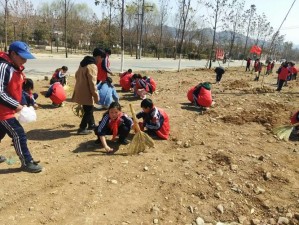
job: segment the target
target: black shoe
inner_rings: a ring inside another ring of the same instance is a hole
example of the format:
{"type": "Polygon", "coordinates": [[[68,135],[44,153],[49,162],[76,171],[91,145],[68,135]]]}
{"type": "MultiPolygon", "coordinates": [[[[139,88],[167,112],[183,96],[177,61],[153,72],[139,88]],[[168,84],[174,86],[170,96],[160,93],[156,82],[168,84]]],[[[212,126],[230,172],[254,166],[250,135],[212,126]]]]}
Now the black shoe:
{"type": "Polygon", "coordinates": [[[96,127],[96,125],[94,124],[90,126],[88,126],[87,130],[92,130],[93,131],[96,127]]]}
{"type": "Polygon", "coordinates": [[[0,156],[0,163],[2,163],[6,161],[6,157],[1,155],[0,156]]]}
{"type": "Polygon", "coordinates": [[[127,139],[122,139],[124,140],[119,140],[119,143],[125,145],[126,145],[130,143],[127,139]]]}
{"type": "Polygon", "coordinates": [[[30,173],[38,173],[42,171],[42,166],[38,165],[37,161],[32,160],[29,162],[25,164],[27,165],[24,165],[20,168],[23,170],[30,173]]]}
{"type": "Polygon", "coordinates": [[[80,135],[87,135],[92,133],[92,130],[82,129],[78,129],[77,134],[80,135]]]}

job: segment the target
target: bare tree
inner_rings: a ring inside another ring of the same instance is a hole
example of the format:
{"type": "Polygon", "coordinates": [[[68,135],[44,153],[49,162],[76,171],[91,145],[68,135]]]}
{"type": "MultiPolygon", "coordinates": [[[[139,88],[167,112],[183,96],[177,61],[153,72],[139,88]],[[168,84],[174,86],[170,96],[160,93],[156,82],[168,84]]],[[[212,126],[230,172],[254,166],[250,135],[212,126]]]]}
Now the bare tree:
{"type": "Polygon", "coordinates": [[[228,8],[232,10],[230,10],[226,11],[223,20],[223,24],[224,28],[228,30],[230,34],[229,43],[229,51],[228,49],[229,57],[233,56],[232,55],[233,49],[236,39],[236,36],[239,32],[241,30],[242,24],[242,19],[241,19],[244,7],[245,2],[243,0],[240,2],[237,0],[233,0],[230,4],[229,2],[228,8]]]}
{"type": "Polygon", "coordinates": [[[212,9],[212,18],[214,18],[214,23],[213,28],[214,32],[213,33],[213,37],[212,44],[209,57],[209,69],[211,68],[212,64],[212,59],[214,51],[215,41],[216,34],[218,23],[221,19],[221,15],[222,17],[224,15],[223,11],[225,11],[225,8],[227,4],[227,0],[213,0],[215,1],[210,1],[206,3],[206,6],[211,9],[212,9]]]}
{"type": "Polygon", "coordinates": [[[160,56],[162,46],[163,30],[164,26],[167,21],[169,13],[170,8],[169,7],[169,0],[159,0],[160,8],[159,22],[160,32],[158,45],[157,52],[157,56],[159,60],[160,56]]]}
{"type": "Polygon", "coordinates": [[[178,71],[180,71],[180,67],[182,55],[182,49],[185,36],[185,32],[188,16],[189,12],[191,9],[191,4],[190,6],[191,0],[182,0],[181,5],[181,14],[180,19],[181,23],[181,31],[180,40],[178,46],[179,60],[178,71]]]}

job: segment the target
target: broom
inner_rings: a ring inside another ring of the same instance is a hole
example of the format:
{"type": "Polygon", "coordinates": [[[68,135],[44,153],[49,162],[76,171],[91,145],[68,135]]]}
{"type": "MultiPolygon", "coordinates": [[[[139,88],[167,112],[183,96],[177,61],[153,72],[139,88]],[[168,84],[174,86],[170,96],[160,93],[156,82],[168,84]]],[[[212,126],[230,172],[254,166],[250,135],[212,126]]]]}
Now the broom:
{"type": "Polygon", "coordinates": [[[135,112],[132,106],[132,104],[129,104],[130,108],[133,118],[134,124],[136,131],[135,135],[134,135],[133,139],[128,148],[128,153],[131,154],[137,154],[141,152],[145,151],[147,145],[149,147],[154,147],[154,142],[152,138],[148,135],[142,131],[141,131],[136,117],[135,112]]]}
{"type": "Polygon", "coordinates": [[[295,124],[290,125],[286,125],[275,127],[273,130],[273,132],[280,140],[285,139],[283,140],[288,141],[291,133],[292,133],[292,131],[294,127],[299,125],[299,123],[295,123],[295,124]]]}
{"type": "Polygon", "coordinates": [[[72,109],[72,110],[74,114],[75,115],[80,118],[82,118],[84,114],[84,110],[82,106],[83,105],[77,104],[73,106],[72,109]]]}

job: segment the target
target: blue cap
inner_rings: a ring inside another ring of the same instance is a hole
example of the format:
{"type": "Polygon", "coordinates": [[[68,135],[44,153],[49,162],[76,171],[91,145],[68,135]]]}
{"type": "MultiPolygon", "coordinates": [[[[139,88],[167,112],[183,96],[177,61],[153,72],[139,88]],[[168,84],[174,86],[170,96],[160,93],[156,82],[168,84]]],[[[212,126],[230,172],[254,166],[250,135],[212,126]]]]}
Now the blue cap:
{"type": "Polygon", "coordinates": [[[15,52],[23,58],[26,59],[35,59],[35,57],[30,53],[30,49],[28,45],[25,43],[20,41],[16,41],[12,43],[11,44],[9,47],[9,51],[13,51],[15,52]]]}

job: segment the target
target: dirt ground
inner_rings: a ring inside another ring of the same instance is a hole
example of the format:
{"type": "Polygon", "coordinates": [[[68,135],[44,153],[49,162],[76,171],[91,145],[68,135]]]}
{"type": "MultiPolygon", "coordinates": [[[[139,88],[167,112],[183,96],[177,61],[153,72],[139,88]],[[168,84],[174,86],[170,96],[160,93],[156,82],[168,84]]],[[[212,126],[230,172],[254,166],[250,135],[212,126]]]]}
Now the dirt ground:
{"type": "MultiPolygon", "coordinates": [[[[288,124],[290,115],[299,109],[299,80],[290,82],[280,93],[275,92],[276,73],[265,77],[263,89],[261,77],[259,82],[253,81],[255,74],[244,73],[244,68],[228,68],[220,84],[215,84],[215,76],[212,70],[198,69],[175,72],[157,71],[153,72],[145,71],[140,73],[153,77],[157,83],[157,92],[151,96],[156,106],[163,108],[170,116],[171,134],[169,140],[155,140],[155,148],[148,149],[139,155],[125,155],[127,146],[120,146],[116,155],[106,155],[101,145],[93,143],[96,139],[95,135],[80,136],[75,135],[81,119],[74,115],[72,109],[75,104],[67,100],[65,106],[60,108],[52,108],[50,100],[40,96],[38,100],[40,107],[37,111],[37,121],[24,125],[28,139],[28,144],[34,159],[40,160],[45,170],[37,175],[19,171],[20,163],[7,136],[0,145],[1,153],[11,159],[6,163],[0,164],[1,183],[0,196],[0,224],[56,224],[145,225],[155,224],[172,225],[199,225],[203,219],[206,224],[261,224],[299,224],[299,137],[292,134],[289,142],[279,140],[270,132],[274,126],[288,124]],[[211,108],[202,114],[187,101],[186,93],[191,86],[204,81],[212,82],[212,94],[216,104],[211,108]]],[[[118,76],[113,76],[114,82],[121,98],[120,102],[124,112],[131,115],[128,103],[132,103],[136,111],[140,110],[140,99],[134,98],[132,93],[122,93],[118,85],[118,76]]],[[[47,91],[48,81],[38,79],[35,83],[35,92],[47,91]]],[[[104,111],[95,111],[96,122],[100,120],[104,111]]],[[[70,88],[74,83],[73,73],[69,80],[70,88]]],[[[132,130],[129,139],[133,137],[132,130]]]]}

